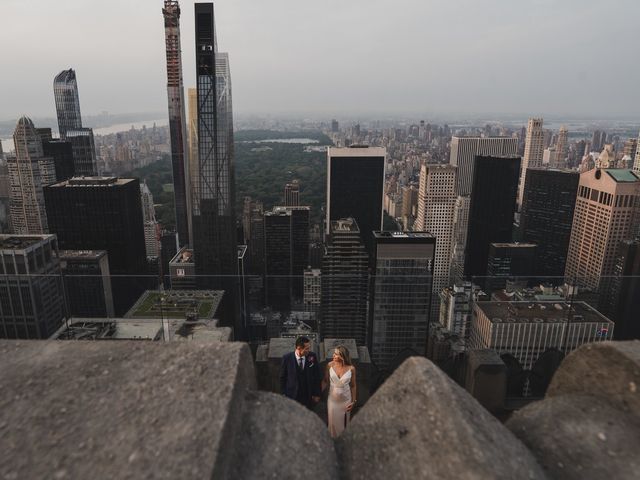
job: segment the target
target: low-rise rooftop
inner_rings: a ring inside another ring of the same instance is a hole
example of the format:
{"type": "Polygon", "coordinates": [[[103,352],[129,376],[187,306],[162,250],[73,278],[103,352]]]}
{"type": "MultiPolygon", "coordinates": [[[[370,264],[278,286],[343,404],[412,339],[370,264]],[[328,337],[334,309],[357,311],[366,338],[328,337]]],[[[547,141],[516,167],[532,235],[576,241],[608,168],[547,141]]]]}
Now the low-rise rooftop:
{"type": "Polygon", "coordinates": [[[150,318],[183,319],[190,315],[196,314],[199,319],[210,319],[214,317],[224,294],[222,290],[178,290],[156,291],[148,290],[143,294],[132,308],[126,313],[125,318],[150,318]]]}
{"type": "Polygon", "coordinates": [[[609,319],[584,302],[575,302],[570,303],[562,301],[552,302],[514,302],[487,301],[475,303],[476,308],[480,310],[494,323],[508,322],[513,323],[526,323],[537,322],[554,323],[605,322],[612,323],[609,319]]]}

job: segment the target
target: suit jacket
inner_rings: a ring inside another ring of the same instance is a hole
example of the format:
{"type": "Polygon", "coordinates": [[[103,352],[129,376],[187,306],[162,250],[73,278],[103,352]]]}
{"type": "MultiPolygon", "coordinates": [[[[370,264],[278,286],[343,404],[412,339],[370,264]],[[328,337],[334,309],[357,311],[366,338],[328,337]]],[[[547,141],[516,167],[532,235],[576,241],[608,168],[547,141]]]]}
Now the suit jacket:
{"type": "MultiPolygon", "coordinates": [[[[283,356],[280,371],[280,380],[281,392],[286,396],[295,400],[297,398],[298,390],[297,362],[295,352],[289,352],[283,356]]],[[[305,358],[304,377],[307,383],[307,389],[309,396],[307,403],[312,402],[310,397],[314,396],[321,397],[321,387],[322,375],[320,366],[318,360],[318,356],[311,351],[305,358]]]]}

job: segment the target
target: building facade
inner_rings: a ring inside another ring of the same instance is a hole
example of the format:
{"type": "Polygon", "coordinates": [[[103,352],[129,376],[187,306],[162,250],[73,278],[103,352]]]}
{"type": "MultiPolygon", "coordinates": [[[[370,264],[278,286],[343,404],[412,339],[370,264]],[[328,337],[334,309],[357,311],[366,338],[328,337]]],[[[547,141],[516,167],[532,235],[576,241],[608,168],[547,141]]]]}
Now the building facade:
{"type": "Polygon", "coordinates": [[[333,222],[345,218],[353,218],[357,223],[362,240],[367,248],[367,252],[371,255],[373,244],[373,236],[372,232],[382,230],[383,212],[383,198],[386,152],[385,148],[355,146],[350,148],[328,148],[327,155],[327,205],[325,229],[325,233],[329,234],[333,222]]]}
{"type": "Polygon", "coordinates": [[[189,163],[186,156],[187,140],[186,129],[180,34],[180,9],[178,0],[165,0],[162,11],[164,20],[166,52],[169,125],[174,192],[176,222],[180,245],[189,245],[191,232],[190,219],[189,163]]]}
{"type": "Polygon", "coordinates": [[[0,338],[19,339],[47,339],[61,326],[66,315],[58,249],[55,235],[0,235],[0,265],[4,274],[0,278],[0,338]]]}
{"type": "Polygon", "coordinates": [[[64,284],[66,299],[70,317],[89,318],[95,317],[108,318],[114,317],[115,313],[107,251],[103,250],[60,250],[60,263],[64,284]]]}
{"type": "Polygon", "coordinates": [[[67,131],[81,129],[82,125],[76,75],[73,69],[61,71],[54,79],[53,87],[60,138],[65,141],[67,131]]]}
{"type": "Polygon", "coordinates": [[[508,281],[514,281],[525,286],[535,280],[535,264],[537,245],[530,243],[490,243],[487,267],[487,279],[485,283],[487,292],[491,292],[503,289],[507,286],[508,281]]]}
{"type": "Polygon", "coordinates": [[[543,118],[529,118],[527,126],[527,130],[525,144],[524,156],[522,160],[522,167],[520,173],[520,178],[517,197],[519,210],[522,204],[526,182],[526,173],[529,168],[537,168],[542,166],[545,146],[544,141],[543,118]]]}
{"type": "Polygon", "coordinates": [[[372,293],[372,307],[370,311],[370,322],[369,349],[373,362],[380,368],[388,367],[401,352],[409,349],[419,355],[426,354],[427,339],[431,317],[431,307],[433,286],[434,264],[437,242],[435,236],[425,232],[382,232],[374,232],[375,255],[373,264],[372,293]]]}
{"type": "Polygon", "coordinates": [[[461,196],[467,196],[471,194],[474,166],[474,160],[476,155],[493,156],[517,155],[518,143],[517,138],[507,137],[460,137],[454,136],[451,140],[450,165],[457,167],[457,182],[456,193],[461,196]]]}
{"type": "Polygon", "coordinates": [[[520,236],[523,242],[532,243],[538,246],[536,256],[536,272],[545,282],[561,283],[563,279],[576,201],[576,197],[580,176],[576,171],[536,168],[529,168],[526,173],[526,184],[521,211],[520,224],[520,236]]]}

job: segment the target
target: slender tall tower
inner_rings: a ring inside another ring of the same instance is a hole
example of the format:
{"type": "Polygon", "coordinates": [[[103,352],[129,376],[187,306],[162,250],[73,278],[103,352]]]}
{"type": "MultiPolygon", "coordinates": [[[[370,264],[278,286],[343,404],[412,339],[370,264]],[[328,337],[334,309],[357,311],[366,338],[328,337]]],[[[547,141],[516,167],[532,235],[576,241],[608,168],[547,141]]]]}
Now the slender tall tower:
{"type": "Polygon", "coordinates": [[[164,17],[166,48],[169,125],[170,131],[176,222],[180,245],[185,245],[190,242],[192,230],[189,212],[189,183],[188,164],[185,160],[185,116],[179,20],[180,16],[180,8],[177,0],[165,0],[162,12],[164,17]]]}
{"type": "Polygon", "coordinates": [[[222,308],[222,323],[236,327],[235,338],[242,339],[243,335],[236,311],[237,286],[234,277],[237,273],[237,248],[235,210],[235,186],[231,84],[228,54],[218,52],[215,30],[213,3],[195,3],[195,41],[198,112],[198,184],[192,204],[193,220],[193,245],[195,253],[196,270],[202,288],[219,288],[225,290],[222,308]]]}
{"type": "Polygon", "coordinates": [[[43,190],[43,186],[55,182],[55,168],[53,159],[44,157],[43,152],[42,142],[31,120],[26,117],[21,117],[18,122],[14,131],[15,157],[8,157],[8,167],[10,186],[10,213],[13,232],[19,234],[45,234],[48,230],[47,218],[43,190]]]}
{"type": "Polygon", "coordinates": [[[639,136],[636,149],[636,150],[633,167],[634,172],[639,173],[640,173],[640,133],[639,136]]]}
{"type": "Polygon", "coordinates": [[[60,138],[65,140],[67,131],[70,130],[82,129],[82,124],[77,84],[75,71],[72,69],[61,71],[54,79],[54,94],[59,130],[60,138]]]}
{"type": "Polygon", "coordinates": [[[565,168],[568,151],[568,131],[565,125],[560,128],[559,132],[556,145],[554,162],[552,166],[559,168],[565,168]]]}
{"type": "MultiPolygon", "coordinates": [[[[457,167],[449,165],[422,165],[420,175],[420,183],[418,197],[418,212],[413,231],[424,231],[434,235],[437,240],[435,244],[435,263],[433,267],[433,299],[438,299],[441,290],[449,284],[449,278],[453,229],[454,224],[453,220],[456,202],[456,171],[457,167]]],[[[431,306],[432,318],[438,318],[440,302],[434,300],[431,306]]]]}
{"type": "Polygon", "coordinates": [[[189,150],[189,158],[188,162],[190,195],[191,199],[198,197],[197,189],[199,180],[198,179],[199,172],[198,165],[198,109],[197,92],[196,88],[188,88],[188,128],[189,150]]]}
{"type": "Polygon", "coordinates": [[[522,204],[526,179],[526,170],[529,168],[537,168],[542,166],[544,151],[544,143],[543,118],[531,118],[528,121],[524,155],[520,172],[520,179],[517,198],[518,210],[520,210],[522,204]]]}

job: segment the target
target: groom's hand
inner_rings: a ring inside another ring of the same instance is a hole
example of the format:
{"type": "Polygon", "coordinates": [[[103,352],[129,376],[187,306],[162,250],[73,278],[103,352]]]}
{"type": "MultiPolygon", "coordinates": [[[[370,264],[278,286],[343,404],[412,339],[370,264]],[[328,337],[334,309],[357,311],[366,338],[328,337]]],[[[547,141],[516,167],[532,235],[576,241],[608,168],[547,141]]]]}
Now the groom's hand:
{"type": "Polygon", "coordinates": [[[311,398],[313,402],[313,403],[318,404],[316,403],[320,402],[320,397],[318,396],[312,396],[311,398]]]}

